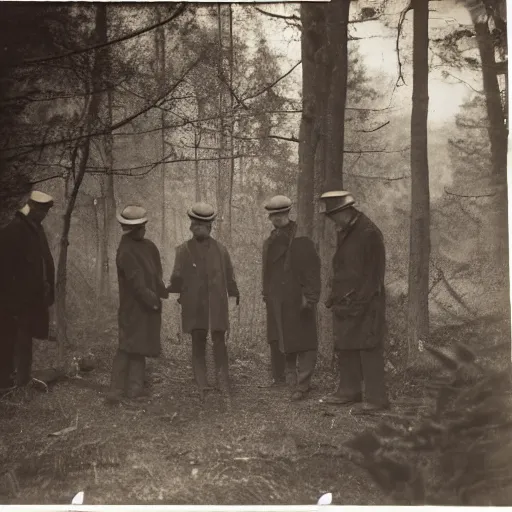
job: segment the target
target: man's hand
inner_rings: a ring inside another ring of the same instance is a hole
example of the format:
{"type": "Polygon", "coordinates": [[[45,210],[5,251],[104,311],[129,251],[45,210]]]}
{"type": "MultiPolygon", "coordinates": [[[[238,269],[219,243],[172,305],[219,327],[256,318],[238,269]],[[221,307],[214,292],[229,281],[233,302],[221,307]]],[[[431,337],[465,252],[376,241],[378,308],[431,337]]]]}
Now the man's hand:
{"type": "Polygon", "coordinates": [[[307,299],[305,296],[302,296],[302,300],[301,309],[303,311],[309,311],[313,310],[314,306],[314,303],[308,300],[307,299]]]}

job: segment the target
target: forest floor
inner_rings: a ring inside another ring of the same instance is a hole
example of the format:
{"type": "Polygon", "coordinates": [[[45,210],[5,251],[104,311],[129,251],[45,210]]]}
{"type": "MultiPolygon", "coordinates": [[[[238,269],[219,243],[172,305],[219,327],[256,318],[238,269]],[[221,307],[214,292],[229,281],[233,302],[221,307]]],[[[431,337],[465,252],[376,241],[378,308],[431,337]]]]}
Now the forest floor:
{"type": "MultiPolygon", "coordinates": [[[[0,485],[0,503],[19,504],[67,504],[79,490],[85,492],[85,504],[314,504],[323,493],[332,491],[334,504],[373,505],[387,504],[386,498],[365,472],[346,458],[339,456],[339,448],[355,434],[379,421],[379,416],[352,416],[349,408],[323,405],[318,399],[334,389],[334,378],[322,361],[314,381],[315,388],[306,401],[290,402],[288,391],[262,388],[269,382],[266,357],[232,346],[230,354],[234,394],[232,408],[228,410],[221,394],[213,390],[202,403],[191,377],[189,346],[185,343],[178,345],[167,339],[162,358],[148,361],[148,377],[152,398],[139,403],[132,402],[110,407],[104,400],[110,376],[109,371],[115,348],[115,331],[111,331],[93,347],[100,363],[94,370],[56,383],[45,393],[34,389],[4,397],[0,402],[0,467],[14,477],[3,476],[0,485]]],[[[403,382],[398,376],[392,380],[390,394],[396,411],[404,403],[414,401],[421,406],[421,393],[411,387],[405,397],[403,382]]],[[[38,341],[35,348],[35,366],[45,367],[54,349],[38,341]]]]}

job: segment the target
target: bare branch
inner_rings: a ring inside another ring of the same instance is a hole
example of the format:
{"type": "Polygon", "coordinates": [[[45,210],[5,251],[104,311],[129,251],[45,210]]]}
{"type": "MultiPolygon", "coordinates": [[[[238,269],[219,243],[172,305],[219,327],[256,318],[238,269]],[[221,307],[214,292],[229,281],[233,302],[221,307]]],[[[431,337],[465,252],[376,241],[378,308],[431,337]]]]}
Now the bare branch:
{"type": "Polygon", "coordinates": [[[402,12],[401,12],[397,28],[396,47],[397,58],[398,66],[398,76],[396,86],[406,85],[403,75],[402,70],[402,64],[400,56],[400,39],[402,32],[404,22],[405,24],[405,19],[407,14],[412,8],[412,0],[409,0],[408,4],[402,12]],[[400,81],[402,82],[400,85],[400,81]]]}
{"type": "MultiPolygon", "coordinates": [[[[118,176],[124,176],[137,178],[145,176],[162,164],[168,164],[201,161],[210,161],[225,160],[243,158],[255,158],[259,155],[245,154],[239,154],[237,155],[223,157],[201,158],[196,159],[192,158],[166,159],[139,166],[136,166],[128,168],[121,168],[109,170],[109,172],[118,176]],[[130,171],[144,169],[148,168],[145,172],[134,174],[130,171]]],[[[55,179],[61,179],[65,177],[61,174],[57,174],[36,180],[30,181],[29,184],[33,185],[48,181],[55,179]]],[[[88,167],[86,173],[92,175],[104,174],[107,172],[107,168],[95,167],[88,167]]]]}
{"type": "Polygon", "coordinates": [[[74,50],[61,54],[42,58],[38,58],[26,60],[16,66],[25,65],[30,65],[43,63],[76,55],[95,50],[131,39],[153,30],[170,22],[182,14],[187,8],[187,3],[182,3],[171,16],[155,24],[151,25],[130,33],[124,36],[108,41],[80,49],[74,50]]]}
{"type": "Polygon", "coordinates": [[[252,99],[253,99],[263,94],[272,88],[278,83],[292,73],[302,62],[302,60],[299,60],[290,70],[270,84],[264,87],[263,89],[256,93],[252,95],[247,96],[242,99],[242,101],[246,101],[252,99]]]}
{"type": "MultiPolygon", "coordinates": [[[[217,156],[208,158],[169,158],[167,157],[161,160],[147,164],[125,168],[112,169],[111,173],[118,176],[140,177],[148,175],[149,173],[162,164],[168,164],[201,161],[209,161],[228,160],[242,158],[254,158],[259,155],[247,154],[237,154],[232,156],[221,157],[217,156]],[[148,169],[142,173],[134,174],[131,171],[140,170],[142,169],[148,169]]],[[[102,174],[106,172],[108,168],[94,167],[88,167],[88,174],[102,174]]]]}
{"type": "Polygon", "coordinates": [[[482,194],[475,195],[473,194],[466,195],[464,194],[460,194],[448,191],[446,188],[444,190],[446,194],[457,197],[464,198],[475,198],[492,197],[496,196],[496,193],[482,194]]]}
{"type": "Polygon", "coordinates": [[[450,76],[456,80],[457,80],[457,83],[461,83],[465,85],[476,93],[482,95],[486,94],[485,93],[484,91],[476,89],[467,82],[460,78],[447,71],[443,71],[446,75],[450,76]]]}
{"type": "Polygon", "coordinates": [[[386,121],[386,122],[379,126],[373,129],[369,130],[356,130],[356,132],[365,133],[370,133],[375,132],[390,124],[390,121],[386,121]]]}
{"type": "Polygon", "coordinates": [[[409,146],[398,150],[345,150],[342,152],[349,154],[354,154],[373,153],[382,153],[387,154],[400,153],[406,151],[407,151],[411,148],[409,146]]]}
{"type": "Polygon", "coordinates": [[[43,144],[30,144],[11,147],[1,148],[0,152],[6,152],[18,149],[29,149],[25,152],[17,155],[11,158],[22,156],[42,147],[54,146],[77,141],[86,138],[105,135],[111,131],[114,131],[128,124],[140,116],[146,113],[157,105],[158,105],[181,84],[185,77],[198,63],[202,58],[201,56],[193,62],[176,83],[175,83],[159,97],[151,103],[137,112],[118,122],[113,124],[111,127],[93,133],[89,133],[70,138],[47,142],[43,144]]]}
{"type": "Polygon", "coordinates": [[[300,23],[300,19],[298,16],[294,15],[288,15],[290,16],[285,15],[281,15],[269,12],[255,6],[252,6],[255,10],[267,16],[279,19],[289,20],[296,21],[300,23]]]}
{"type": "MultiPolygon", "coordinates": [[[[136,132],[126,132],[113,134],[116,136],[128,136],[139,135],[156,132],[165,129],[169,129],[182,128],[191,124],[201,123],[218,120],[219,118],[228,116],[230,112],[218,113],[212,116],[203,118],[187,119],[172,111],[172,113],[178,117],[182,117],[183,122],[175,124],[171,124],[148,129],[136,132]]],[[[268,113],[300,113],[300,110],[269,110],[267,111],[252,111],[249,113],[244,114],[244,117],[250,117],[268,113]]],[[[218,130],[211,129],[210,131],[217,132],[218,130]]],[[[203,129],[208,131],[207,128],[203,128],[203,129]]]]}
{"type": "Polygon", "coordinates": [[[390,181],[397,181],[410,178],[409,176],[404,175],[396,177],[371,176],[367,175],[356,174],[348,173],[343,173],[347,176],[360,178],[373,180],[390,181]]]}

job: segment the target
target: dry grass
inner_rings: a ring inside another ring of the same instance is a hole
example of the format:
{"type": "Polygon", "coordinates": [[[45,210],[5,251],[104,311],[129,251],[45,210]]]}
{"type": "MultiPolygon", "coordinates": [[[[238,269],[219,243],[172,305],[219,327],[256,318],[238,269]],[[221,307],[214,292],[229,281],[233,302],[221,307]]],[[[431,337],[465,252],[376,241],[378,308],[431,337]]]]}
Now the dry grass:
{"type": "MultiPolygon", "coordinates": [[[[307,401],[291,404],[287,392],[258,388],[268,380],[266,343],[248,345],[236,339],[230,340],[231,371],[235,390],[233,408],[228,411],[220,393],[212,392],[202,404],[191,377],[189,342],[167,339],[164,344],[164,355],[148,365],[153,398],[145,404],[110,407],[103,402],[109,379],[109,371],[116,344],[116,331],[105,329],[100,336],[87,333],[87,350],[91,349],[100,363],[93,372],[57,383],[45,394],[32,389],[24,395],[14,394],[0,401],[0,465],[9,475],[0,480],[0,499],[5,503],[69,503],[77,491],[85,491],[86,504],[153,503],[182,504],[313,504],[323,492],[332,492],[335,504],[386,504],[386,499],[364,471],[342,456],[339,448],[355,433],[375,424],[376,419],[352,416],[347,409],[324,406],[317,399],[334,388],[334,380],[323,361],[314,380],[316,388],[307,401]],[[78,416],[77,429],[60,436],[48,436],[73,424],[78,416]],[[19,485],[19,493],[12,483],[12,474],[19,485]]],[[[397,376],[389,380],[397,408],[419,408],[423,403],[417,399],[405,397],[397,390],[403,380],[397,376]]],[[[36,346],[36,367],[46,367],[54,360],[56,346],[41,343],[36,346]]]]}
{"type": "MultiPolygon", "coordinates": [[[[1,499],[6,503],[69,503],[76,492],[84,490],[87,503],[251,504],[264,503],[314,503],[323,492],[333,492],[336,503],[372,504],[380,502],[380,494],[360,469],[336,455],[336,448],[361,426],[360,421],[348,416],[348,411],[335,410],[328,416],[317,399],[333,385],[329,376],[320,376],[315,382],[318,387],[308,400],[297,404],[289,401],[288,392],[257,388],[269,379],[262,354],[266,354],[266,346],[255,352],[231,341],[231,370],[235,392],[233,407],[228,411],[221,395],[213,391],[202,404],[191,378],[188,343],[178,345],[167,339],[164,357],[150,362],[149,372],[153,398],[145,404],[112,407],[104,404],[104,392],[108,384],[110,363],[115,349],[115,333],[107,333],[91,348],[101,364],[93,372],[55,384],[46,394],[32,389],[24,394],[13,394],[0,401],[1,466],[17,477],[21,492],[16,497],[11,485],[0,486],[1,499]],[[49,436],[73,424],[78,416],[77,429],[60,436],[49,436]]],[[[36,347],[37,367],[47,366],[52,359],[55,346],[41,344],[36,347]]]]}

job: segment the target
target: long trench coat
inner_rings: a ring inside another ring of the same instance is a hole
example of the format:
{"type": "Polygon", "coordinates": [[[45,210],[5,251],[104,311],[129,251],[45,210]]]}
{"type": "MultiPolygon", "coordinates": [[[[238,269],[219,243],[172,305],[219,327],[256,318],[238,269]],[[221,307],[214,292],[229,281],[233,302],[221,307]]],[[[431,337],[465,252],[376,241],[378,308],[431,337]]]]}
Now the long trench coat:
{"type": "Polygon", "coordinates": [[[158,357],[161,352],[161,299],[168,296],[162,277],[162,268],[160,254],[154,243],[147,239],[135,240],[125,233],[121,239],[116,258],[119,288],[119,307],[118,314],[119,336],[119,348],[129,353],[141,355],[148,357],[158,357]]]}
{"type": "Polygon", "coordinates": [[[385,290],[384,286],[385,266],[385,248],[382,233],[372,221],[361,212],[358,212],[346,229],[338,232],[337,248],[332,261],[333,269],[329,295],[326,305],[333,309],[334,346],[337,350],[358,349],[370,349],[379,346],[383,341],[386,327],[385,314],[385,290]]]}
{"type": "Polygon", "coordinates": [[[213,238],[209,238],[199,243],[194,237],[176,248],[175,261],[168,289],[169,293],[178,293],[181,306],[182,324],[183,332],[189,334],[194,330],[201,329],[225,332],[229,330],[229,310],[228,297],[239,297],[239,292],[231,259],[227,250],[224,246],[213,238]]]}
{"type": "Polygon", "coordinates": [[[319,301],[321,289],[320,266],[320,260],[312,240],[303,236],[296,236],[297,225],[292,220],[285,229],[287,242],[281,243],[275,248],[270,247],[274,242],[275,229],[264,243],[262,265],[263,297],[266,303],[267,319],[267,338],[269,342],[278,341],[280,349],[283,353],[292,353],[318,349],[318,341],[316,315],[316,305],[319,301]],[[302,305],[306,300],[313,305],[312,309],[303,309],[302,305]]]}
{"type": "Polygon", "coordinates": [[[40,339],[47,339],[49,334],[49,307],[54,303],[55,285],[55,267],[44,229],[41,225],[34,222],[18,211],[11,222],[0,231],[0,316],[12,318],[28,327],[31,336],[40,339]]]}

